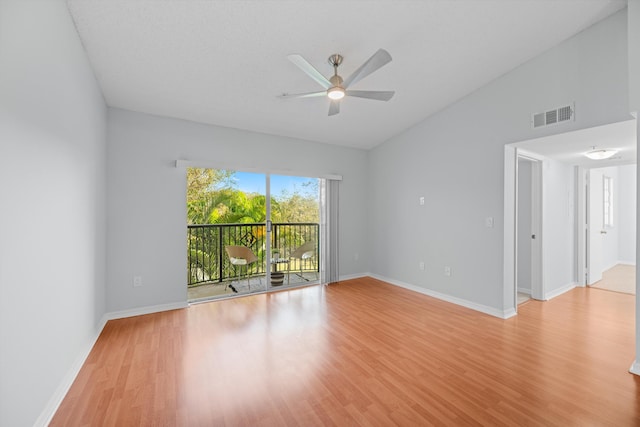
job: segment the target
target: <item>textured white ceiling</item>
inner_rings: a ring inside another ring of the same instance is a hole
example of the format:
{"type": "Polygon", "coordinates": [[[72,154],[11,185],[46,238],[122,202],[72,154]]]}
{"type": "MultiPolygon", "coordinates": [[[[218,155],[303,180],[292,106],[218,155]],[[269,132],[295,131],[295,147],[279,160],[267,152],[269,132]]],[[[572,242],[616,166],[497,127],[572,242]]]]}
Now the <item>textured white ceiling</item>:
{"type": "Polygon", "coordinates": [[[200,122],[365,149],[378,145],[496,78],[625,6],[626,0],[483,0],[433,1],[295,0],[281,1],[111,0],[68,0],[68,5],[107,102],[110,106],[200,122]],[[328,100],[324,98],[279,100],[279,94],[315,91],[321,88],[285,57],[298,52],[324,74],[330,75],[332,70],[327,61],[329,55],[340,52],[345,58],[340,72],[345,78],[379,48],[387,49],[393,57],[392,62],[352,87],[364,90],[396,90],[396,96],[387,103],[355,98],[343,99],[340,115],[328,117],[328,100]]]}
{"type": "Polygon", "coordinates": [[[554,135],[513,144],[514,146],[569,164],[592,168],[623,165],[628,164],[635,164],[637,159],[636,120],[632,119],[627,121],[570,132],[554,135]],[[611,158],[603,160],[593,160],[586,158],[583,154],[594,148],[599,149],[615,149],[620,151],[611,158]]]}

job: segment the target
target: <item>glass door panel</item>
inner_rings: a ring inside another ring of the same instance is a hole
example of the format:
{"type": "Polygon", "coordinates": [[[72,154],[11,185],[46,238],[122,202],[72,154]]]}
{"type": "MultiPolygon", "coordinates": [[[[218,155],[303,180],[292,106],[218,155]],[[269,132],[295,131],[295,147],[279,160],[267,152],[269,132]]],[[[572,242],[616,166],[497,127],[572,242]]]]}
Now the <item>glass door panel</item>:
{"type": "Polygon", "coordinates": [[[270,286],[275,288],[313,283],[319,281],[319,221],[320,210],[319,195],[319,179],[295,176],[270,175],[271,235],[271,275],[270,286]]]}
{"type": "Polygon", "coordinates": [[[187,174],[188,300],[193,301],[265,291],[267,284],[268,265],[267,253],[268,239],[266,223],[267,214],[266,175],[228,170],[189,168],[187,174]]]}

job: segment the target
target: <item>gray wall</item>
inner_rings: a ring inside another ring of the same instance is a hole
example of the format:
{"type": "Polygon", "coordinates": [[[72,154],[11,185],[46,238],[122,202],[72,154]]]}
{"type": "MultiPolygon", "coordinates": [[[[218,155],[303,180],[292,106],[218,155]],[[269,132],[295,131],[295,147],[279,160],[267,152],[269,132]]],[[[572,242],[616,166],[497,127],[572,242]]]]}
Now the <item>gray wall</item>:
{"type": "Polygon", "coordinates": [[[63,0],[21,1],[2,0],[0,4],[0,169],[0,355],[0,426],[32,426],[46,407],[51,410],[60,384],[73,379],[69,374],[78,358],[89,349],[106,308],[105,275],[106,108],[65,4],[63,0]]]}
{"type": "Polygon", "coordinates": [[[635,112],[640,111],[640,0],[628,0],[628,58],[629,80],[629,99],[630,111],[635,112]]]}
{"type": "Polygon", "coordinates": [[[503,153],[505,144],[628,119],[627,54],[627,16],[623,10],[505,75],[370,152],[369,156],[370,190],[370,228],[377,231],[370,235],[371,260],[370,269],[374,274],[500,310],[506,306],[503,300],[503,153]],[[564,105],[574,100],[576,104],[576,121],[533,131],[530,124],[531,114],[564,105]],[[494,228],[485,228],[485,217],[495,218],[494,228]],[[443,273],[444,266],[452,267],[452,275],[446,278],[443,273]],[[418,206],[417,199],[426,195],[427,206],[418,206]],[[420,260],[426,261],[426,271],[418,270],[420,260]]]}
{"type": "Polygon", "coordinates": [[[211,162],[216,165],[237,169],[286,170],[307,171],[311,174],[339,174],[344,176],[340,186],[340,275],[360,274],[367,271],[368,241],[366,183],[367,171],[366,166],[367,156],[365,151],[194,123],[181,120],[164,118],[110,108],[108,128],[108,308],[110,312],[149,306],[186,302],[186,187],[185,170],[174,167],[177,159],[211,162]],[[143,287],[132,288],[133,275],[143,276],[143,287]],[[360,255],[355,261],[355,252],[360,255]]]}

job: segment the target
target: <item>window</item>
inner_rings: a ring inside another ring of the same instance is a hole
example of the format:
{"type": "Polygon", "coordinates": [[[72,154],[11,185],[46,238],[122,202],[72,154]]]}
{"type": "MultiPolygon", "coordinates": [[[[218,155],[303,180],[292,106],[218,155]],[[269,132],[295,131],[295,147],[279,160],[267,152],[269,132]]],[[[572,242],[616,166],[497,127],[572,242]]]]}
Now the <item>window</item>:
{"type": "Polygon", "coordinates": [[[613,178],[608,176],[603,176],[603,205],[604,209],[603,222],[604,227],[612,228],[614,225],[613,217],[614,219],[613,200],[613,178]]]}

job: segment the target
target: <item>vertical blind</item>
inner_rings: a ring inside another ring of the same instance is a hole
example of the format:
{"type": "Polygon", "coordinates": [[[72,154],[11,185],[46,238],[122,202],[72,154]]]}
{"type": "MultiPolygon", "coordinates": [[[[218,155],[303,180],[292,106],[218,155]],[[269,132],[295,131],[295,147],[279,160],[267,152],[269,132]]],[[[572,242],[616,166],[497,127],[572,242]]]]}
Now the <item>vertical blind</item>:
{"type": "Polygon", "coordinates": [[[321,249],[320,279],[323,284],[333,283],[339,281],[339,180],[325,179],[321,179],[320,184],[321,198],[321,222],[320,231],[322,235],[321,241],[325,244],[321,249]]]}

